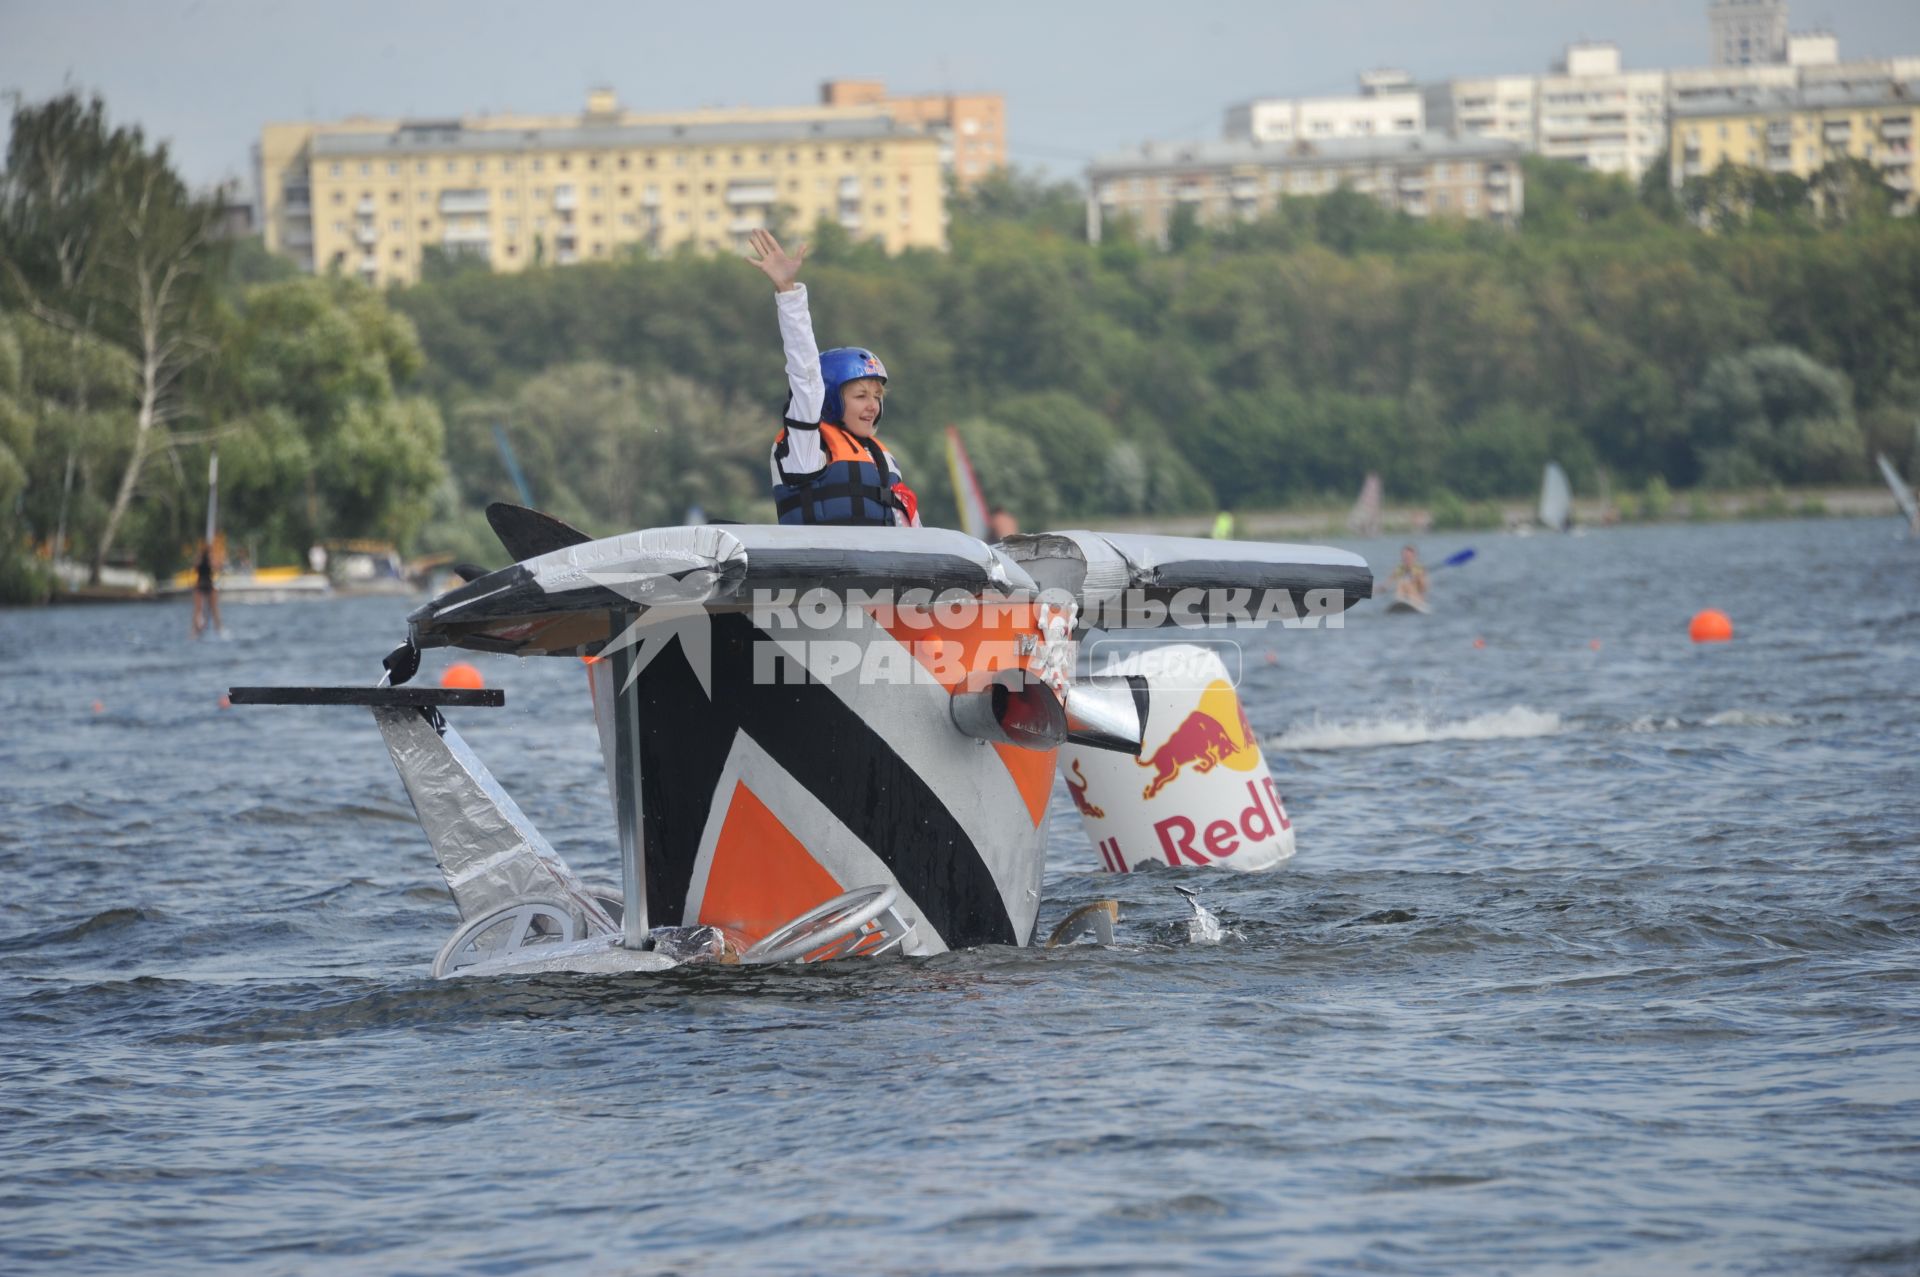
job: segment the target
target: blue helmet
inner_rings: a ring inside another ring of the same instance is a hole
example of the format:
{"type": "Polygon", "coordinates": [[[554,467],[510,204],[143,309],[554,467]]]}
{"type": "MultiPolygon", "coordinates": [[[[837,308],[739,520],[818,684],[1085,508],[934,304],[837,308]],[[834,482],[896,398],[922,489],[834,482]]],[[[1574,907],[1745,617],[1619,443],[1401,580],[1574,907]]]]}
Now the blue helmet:
{"type": "Polygon", "coordinates": [[[884,384],[887,380],[887,370],[875,354],[865,348],[845,347],[827,350],[820,354],[820,366],[825,389],[822,411],[822,420],[840,423],[845,415],[840,389],[848,382],[868,378],[876,378],[884,384]]]}

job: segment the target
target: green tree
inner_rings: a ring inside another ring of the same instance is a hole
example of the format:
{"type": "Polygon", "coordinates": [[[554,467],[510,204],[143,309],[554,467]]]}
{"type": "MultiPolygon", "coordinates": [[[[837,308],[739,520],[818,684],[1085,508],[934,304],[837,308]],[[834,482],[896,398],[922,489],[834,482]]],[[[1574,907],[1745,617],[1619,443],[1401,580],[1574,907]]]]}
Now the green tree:
{"type": "Polygon", "coordinates": [[[556,365],[529,379],[511,398],[473,400],[453,413],[451,462],[466,504],[477,507],[494,500],[519,500],[492,437],[495,424],[501,425],[541,507],[590,529],[607,533],[680,522],[689,506],[698,505],[711,516],[756,521],[772,516],[767,457],[773,436],[766,415],[729,399],[711,387],[675,374],[646,376],[596,360],[556,365]]]}
{"type": "Polygon", "coordinates": [[[1866,159],[1848,156],[1829,161],[1808,182],[1808,195],[1827,225],[1845,225],[1856,221],[1884,219],[1890,215],[1898,197],[1879,166],[1866,159]]]}
{"type": "MultiPolygon", "coordinates": [[[[0,258],[13,299],[37,318],[67,332],[78,345],[101,336],[129,352],[137,364],[131,423],[114,495],[92,544],[92,571],[96,580],[131,508],[150,458],[171,445],[170,426],[192,410],[184,379],[207,356],[220,254],[217,199],[194,198],[171,167],[164,144],[150,149],[136,129],[108,130],[103,103],[69,94],[40,106],[18,105],[13,115],[5,182],[0,188],[0,258]]],[[[71,405],[84,415],[88,404],[71,405]]]]}
{"type": "Polygon", "coordinates": [[[1002,168],[980,179],[964,190],[954,189],[949,196],[950,233],[958,239],[989,223],[1014,223],[1031,232],[1081,240],[1085,238],[1086,208],[1083,191],[1074,183],[1050,181],[1040,174],[1002,168]]]}
{"type": "Polygon", "coordinates": [[[1851,392],[1844,376],[1791,348],[1768,345],[1714,360],[1689,403],[1696,445],[1702,453],[1702,474],[1710,485],[1730,487],[1769,482],[1825,482],[1856,479],[1865,474],[1865,443],[1854,417],[1851,392]]]}
{"type": "Polygon", "coordinates": [[[276,557],[299,556],[314,539],[328,536],[384,538],[405,544],[424,524],[443,473],[443,433],[438,409],[429,399],[407,391],[422,369],[422,353],[413,326],[366,286],[346,279],[304,277],[247,291],[226,351],[224,408],[229,418],[221,441],[223,500],[227,521],[258,536],[276,557]]]}

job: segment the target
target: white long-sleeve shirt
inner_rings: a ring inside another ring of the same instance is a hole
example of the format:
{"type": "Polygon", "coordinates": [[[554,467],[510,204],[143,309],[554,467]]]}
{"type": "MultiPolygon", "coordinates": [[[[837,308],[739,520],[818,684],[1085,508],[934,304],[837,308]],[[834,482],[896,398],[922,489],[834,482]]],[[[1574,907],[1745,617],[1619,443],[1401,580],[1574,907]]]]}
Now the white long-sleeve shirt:
{"type": "MultiPolygon", "coordinates": [[[[821,374],[817,344],[812,328],[806,285],[797,283],[792,290],[774,293],[790,392],[786,415],[788,423],[818,424],[823,410],[826,390],[821,374]]],[[[789,476],[806,476],[819,471],[825,466],[825,450],[817,430],[786,430],[787,450],[784,458],[776,456],[773,463],[773,483],[782,483],[782,472],[789,476]]]]}
{"type": "MultiPolygon", "coordinates": [[[[825,467],[828,458],[818,427],[824,407],[826,387],[821,374],[819,353],[811,322],[806,286],[798,283],[793,289],[775,294],[790,394],[782,440],[775,443],[770,459],[770,476],[773,486],[809,479],[825,467]]],[[[903,480],[891,451],[883,448],[889,483],[898,484],[903,480]]],[[[912,523],[919,526],[917,515],[912,523]]]]}

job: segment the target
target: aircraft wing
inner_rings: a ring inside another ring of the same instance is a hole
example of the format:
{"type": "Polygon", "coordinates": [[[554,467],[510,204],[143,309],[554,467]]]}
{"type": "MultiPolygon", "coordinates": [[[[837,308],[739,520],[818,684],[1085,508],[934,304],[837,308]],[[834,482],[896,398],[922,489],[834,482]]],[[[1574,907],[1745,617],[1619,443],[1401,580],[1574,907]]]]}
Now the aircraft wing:
{"type": "Polygon", "coordinates": [[[1042,589],[1065,589],[1081,603],[1083,627],[1104,629],[1145,628],[1182,624],[1236,624],[1290,606],[1295,615],[1336,614],[1373,594],[1373,576],[1363,557],[1345,550],[1300,544],[1234,541],[1111,532],[1071,531],[1010,536],[1002,546],[1003,552],[1030,575],[1042,589]]]}
{"type": "Polygon", "coordinates": [[[650,529],[559,548],[496,571],[433,600],[408,617],[416,647],[452,646],[525,655],[592,653],[621,630],[639,606],[665,606],[721,612],[750,612],[756,600],[815,589],[979,594],[1031,592],[1035,585],[1019,567],[975,538],[947,529],[705,525],[650,529]]]}
{"type": "Polygon", "coordinates": [[[1242,623],[1279,603],[1295,614],[1333,614],[1372,594],[1372,575],[1360,555],[1322,547],[1109,533],[1069,532],[1015,536],[996,549],[958,531],[939,529],[707,525],[643,530],[555,549],[494,572],[431,601],[408,617],[413,641],[420,648],[450,646],[525,655],[595,653],[624,628],[637,608],[659,606],[722,612],[750,612],[757,602],[814,590],[977,595],[1063,590],[1082,605],[1084,625],[1105,629],[1242,623]]]}

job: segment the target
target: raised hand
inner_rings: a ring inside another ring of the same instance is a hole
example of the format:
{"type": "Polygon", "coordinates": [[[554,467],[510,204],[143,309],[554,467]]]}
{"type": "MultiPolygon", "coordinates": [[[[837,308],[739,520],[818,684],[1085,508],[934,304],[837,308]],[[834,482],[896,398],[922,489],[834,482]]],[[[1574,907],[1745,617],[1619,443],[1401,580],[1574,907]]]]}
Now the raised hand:
{"type": "Polygon", "coordinates": [[[794,287],[808,248],[803,242],[792,255],[785,252],[773,234],[763,228],[750,232],[749,242],[754,254],[749,260],[772,280],[777,292],[791,291],[794,287]]]}

